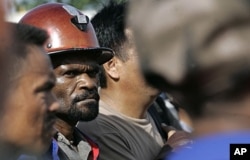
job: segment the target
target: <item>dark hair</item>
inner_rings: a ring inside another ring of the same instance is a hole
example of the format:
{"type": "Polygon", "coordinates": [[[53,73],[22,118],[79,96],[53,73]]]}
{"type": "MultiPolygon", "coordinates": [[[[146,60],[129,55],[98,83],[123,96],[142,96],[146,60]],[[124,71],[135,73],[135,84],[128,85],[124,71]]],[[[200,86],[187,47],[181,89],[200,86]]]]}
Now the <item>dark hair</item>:
{"type": "Polygon", "coordinates": [[[127,2],[123,1],[119,3],[112,1],[110,1],[107,5],[102,8],[92,19],[91,21],[96,33],[100,46],[105,47],[112,48],[115,52],[115,56],[124,61],[126,61],[127,57],[127,54],[122,52],[121,51],[123,45],[126,41],[127,39],[125,35],[125,31],[126,23],[125,25],[126,18],[125,20],[127,6],[127,2]]]}
{"type": "Polygon", "coordinates": [[[25,24],[16,23],[12,23],[8,23],[10,29],[11,39],[10,43],[8,47],[10,49],[7,49],[9,53],[9,63],[12,64],[8,66],[8,75],[10,79],[12,79],[18,75],[19,75],[22,70],[21,69],[26,62],[27,55],[33,53],[31,54],[35,54],[33,52],[29,52],[29,47],[33,45],[40,46],[42,47],[48,38],[48,36],[47,32],[41,29],[25,24]]]}
{"type": "Polygon", "coordinates": [[[30,25],[18,23],[17,24],[13,23],[11,23],[13,27],[14,38],[15,38],[26,44],[32,44],[40,46],[44,45],[44,44],[48,38],[48,36],[47,32],[43,30],[30,25]]]}
{"type": "MultiPolygon", "coordinates": [[[[113,49],[115,53],[115,56],[124,62],[128,60],[128,55],[127,53],[122,51],[123,47],[123,46],[127,40],[127,38],[125,34],[126,22],[125,24],[126,18],[127,2],[123,1],[119,3],[111,0],[107,5],[106,5],[92,18],[91,22],[95,30],[97,38],[101,47],[107,47],[113,49]]],[[[105,73],[103,67],[100,76],[100,83],[101,87],[106,87],[106,78],[105,73]]]]}

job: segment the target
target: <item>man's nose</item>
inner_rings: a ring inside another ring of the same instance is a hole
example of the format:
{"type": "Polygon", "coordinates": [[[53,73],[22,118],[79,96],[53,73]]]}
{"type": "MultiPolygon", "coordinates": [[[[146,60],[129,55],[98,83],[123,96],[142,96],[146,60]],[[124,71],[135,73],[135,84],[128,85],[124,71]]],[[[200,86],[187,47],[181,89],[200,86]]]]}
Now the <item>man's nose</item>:
{"type": "Polygon", "coordinates": [[[48,110],[52,112],[57,111],[59,109],[60,105],[55,95],[53,94],[51,94],[51,99],[50,97],[51,100],[50,101],[48,110]]]}
{"type": "Polygon", "coordinates": [[[77,85],[78,89],[95,89],[93,88],[97,89],[98,85],[98,78],[96,77],[91,77],[87,74],[84,74],[80,75],[77,79],[77,85]]]}

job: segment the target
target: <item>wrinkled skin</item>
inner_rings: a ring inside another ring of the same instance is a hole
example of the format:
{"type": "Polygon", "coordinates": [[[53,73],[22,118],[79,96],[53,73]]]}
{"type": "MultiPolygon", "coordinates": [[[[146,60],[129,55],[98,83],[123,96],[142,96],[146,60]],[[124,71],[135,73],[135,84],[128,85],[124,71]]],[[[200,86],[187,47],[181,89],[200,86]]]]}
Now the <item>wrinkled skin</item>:
{"type": "Polygon", "coordinates": [[[95,118],[98,114],[99,108],[98,110],[99,97],[98,93],[99,77],[98,79],[99,71],[99,66],[92,61],[83,57],[79,58],[78,56],[73,56],[62,59],[58,58],[52,60],[55,63],[59,62],[54,68],[54,72],[56,75],[57,82],[55,87],[53,91],[56,95],[58,99],[60,104],[60,108],[57,113],[58,117],[66,122],[75,124],[79,121],[89,121],[95,118]]]}

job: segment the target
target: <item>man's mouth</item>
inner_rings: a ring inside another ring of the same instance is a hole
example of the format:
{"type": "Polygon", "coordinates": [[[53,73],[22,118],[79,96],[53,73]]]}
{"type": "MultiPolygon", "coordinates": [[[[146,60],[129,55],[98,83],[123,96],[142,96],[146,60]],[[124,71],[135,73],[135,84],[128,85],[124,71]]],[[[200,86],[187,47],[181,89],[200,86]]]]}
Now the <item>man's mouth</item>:
{"type": "Polygon", "coordinates": [[[98,102],[98,100],[94,98],[89,98],[87,99],[81,100],[75,103],[75,104],[79,105],[83,105],[89,103],[94,103],[98,102]]]}
{"type": "Polygon", "coordinates": [[[78,96],[72,101],[75,103],[86,101],[99,101],[99,95],[97,94],[91,94],[93,95],[83,96],[78,96]]]}

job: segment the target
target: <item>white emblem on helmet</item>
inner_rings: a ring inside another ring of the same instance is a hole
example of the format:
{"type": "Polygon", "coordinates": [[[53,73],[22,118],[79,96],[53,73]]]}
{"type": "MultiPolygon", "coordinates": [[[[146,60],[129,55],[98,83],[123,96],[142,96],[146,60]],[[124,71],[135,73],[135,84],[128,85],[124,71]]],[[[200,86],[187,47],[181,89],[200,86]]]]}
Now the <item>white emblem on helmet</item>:
{"type": "Polygon", "coordinates": [[[78,23],[88,23],[86,16],[84,15],[79,14],[79,11],[75,8],[71,6],[67,5],[64,5],[63,7],[67,12],[73,16],[76,16],[78,21],[78,23]]]}

